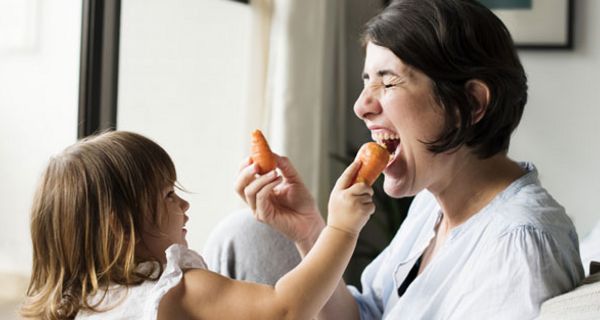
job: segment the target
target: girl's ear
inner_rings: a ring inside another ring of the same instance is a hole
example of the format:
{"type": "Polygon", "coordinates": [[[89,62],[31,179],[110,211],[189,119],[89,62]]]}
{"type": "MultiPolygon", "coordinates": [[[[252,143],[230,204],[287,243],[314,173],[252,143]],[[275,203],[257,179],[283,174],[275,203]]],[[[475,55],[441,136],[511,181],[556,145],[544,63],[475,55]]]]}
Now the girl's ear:
{"type": "Polygon", "coordinates": [[[472,124],[479,122],[484,116],[490,101],[490,90],[486,83],[478,79],[472,79],[465,84],[465,88],[469,94],[473,97],[476,102],[476,108],[472,110],[472,124]]]}

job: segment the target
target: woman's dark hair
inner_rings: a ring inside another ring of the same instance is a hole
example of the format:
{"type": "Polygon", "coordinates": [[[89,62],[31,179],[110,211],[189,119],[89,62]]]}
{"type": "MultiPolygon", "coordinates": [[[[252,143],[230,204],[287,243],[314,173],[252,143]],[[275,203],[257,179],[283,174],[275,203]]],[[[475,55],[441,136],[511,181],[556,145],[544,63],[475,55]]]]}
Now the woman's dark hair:
{"type": "Polygon", "coordinates": [[[441,153],[465,145],[472,148],[479,157],[486,158],[508,150],[511,134],[520,121],[527,98],[527,79],[508,30],[502,22],[487,8],[475,0],[395,0],[367,23],[362,39],[364,45],[370,42],[389,49],[406,64],[424,73],[432,80],[434,96],[445,112],[445,126],[439,137],[433,141],[427,141],[430,152],[441,153]],[[467,81],[477,79],[485,83],[490,88],[490,100],[483,117],[475,123],[472,115],[478,103],[466,88],[467,81]]]}

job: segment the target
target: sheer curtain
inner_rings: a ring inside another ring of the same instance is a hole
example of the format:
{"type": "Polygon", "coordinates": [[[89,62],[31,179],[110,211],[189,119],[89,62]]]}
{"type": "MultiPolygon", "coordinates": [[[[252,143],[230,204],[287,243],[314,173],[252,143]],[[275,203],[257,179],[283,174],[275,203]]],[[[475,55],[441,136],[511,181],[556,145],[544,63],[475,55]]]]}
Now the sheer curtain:
{"type": "Polygon", "coordinates": [[[250,4],[252,12],[251,58],[248,83],[249,97],[246,110],[247,132],[260,127],[267,136],[274,151],[291,159],[309,188],[317,199],[322,210],[325,208],[329,192],[329,153],[343,147],[344,107],[343,65],[344,61],[343,46],[343,11],[342,0],[252,0],[250,4]]]}

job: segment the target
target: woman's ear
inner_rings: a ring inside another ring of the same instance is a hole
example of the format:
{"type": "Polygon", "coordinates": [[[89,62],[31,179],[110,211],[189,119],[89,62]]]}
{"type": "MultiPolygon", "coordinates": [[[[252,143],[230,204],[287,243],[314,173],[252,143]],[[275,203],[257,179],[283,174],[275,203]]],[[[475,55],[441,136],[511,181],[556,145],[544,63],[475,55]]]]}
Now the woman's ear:
{"type": "Polygon", "coordinates": [[[478,79],[473,79],[466,82],[465,88],[469,94],[473,97],[476,102],[476,108],[472,112],[472,123],[474,124],[480,121],[484,116],[490,101],[490,92],[489,88],[486,83],[478,79]]]}

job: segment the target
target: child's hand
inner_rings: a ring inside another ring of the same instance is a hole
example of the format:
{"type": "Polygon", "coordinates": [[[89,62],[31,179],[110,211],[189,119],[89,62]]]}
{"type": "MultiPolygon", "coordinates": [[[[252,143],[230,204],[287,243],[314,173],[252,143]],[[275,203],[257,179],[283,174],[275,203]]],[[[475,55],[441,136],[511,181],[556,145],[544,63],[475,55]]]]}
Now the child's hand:
{"type": "Polygon", "coordinates": [[[375,206],[372,199],[373,193],[373,189],[365,183],[360,183],[352,184],[360,166],[360,160],[355,160],[342,174],[338,179],[331,193],[328,206],[328,225],[335,228],[357,235],[364,226],[375,209],[375,206]]]}

